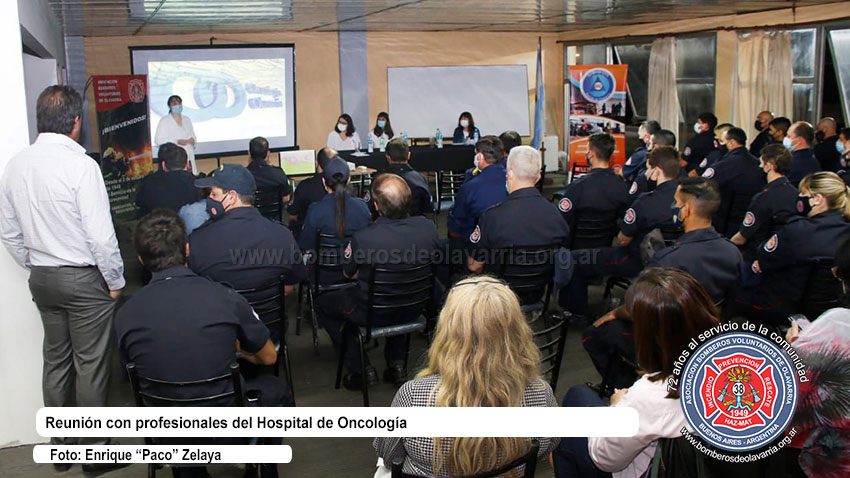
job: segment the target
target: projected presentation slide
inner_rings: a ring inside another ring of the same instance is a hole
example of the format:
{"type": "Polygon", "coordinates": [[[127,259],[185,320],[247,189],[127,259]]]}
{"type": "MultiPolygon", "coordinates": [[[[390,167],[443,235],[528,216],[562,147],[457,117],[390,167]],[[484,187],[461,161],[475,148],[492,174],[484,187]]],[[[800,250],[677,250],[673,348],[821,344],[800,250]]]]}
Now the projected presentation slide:
{"type": "Polygon", "coordinates": [[[315,163],[314,158],[315,154],[315,150],[299,150],[297,151],[288,151],[280,153],[280,166],[288,176],[309,175],[315,173],[315,163]]]}
{"type": "Polygon", "coordinates": [[[167,101],[170,96],[177,95],[182,99],[183,115],[191,121],[197,138],[196,155],[208,155],[245,152],[252,137],[262,136],[268,139],[271,149],[295,147],[294,51],[292,47],[267,45],[231,47],[222,45],[209,47],[134,47],[131,52],[134,73],[148,75],[151,137],[155,137],[155,131],[161,119],[169,114],[167,101]]]}

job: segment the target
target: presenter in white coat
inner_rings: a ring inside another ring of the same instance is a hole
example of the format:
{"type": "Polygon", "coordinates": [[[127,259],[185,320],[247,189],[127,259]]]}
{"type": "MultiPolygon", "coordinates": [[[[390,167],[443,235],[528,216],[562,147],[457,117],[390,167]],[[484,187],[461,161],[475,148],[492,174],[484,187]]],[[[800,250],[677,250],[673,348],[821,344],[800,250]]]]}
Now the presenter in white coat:
{"type": "Polygon", "coordinates": [[[191,120],[186,116],[182,115],[182,97],[175,95],[171,95],[168,99],[169,114],[160,119],[156,131],[154,141],[157,148],[162,144],[171,142],[180,146],[187,152],[188,159],[191,169],[193,175],[197,175],[198,171],[195,160],[194,147],[196,143],[196,137],[191,120]]]}

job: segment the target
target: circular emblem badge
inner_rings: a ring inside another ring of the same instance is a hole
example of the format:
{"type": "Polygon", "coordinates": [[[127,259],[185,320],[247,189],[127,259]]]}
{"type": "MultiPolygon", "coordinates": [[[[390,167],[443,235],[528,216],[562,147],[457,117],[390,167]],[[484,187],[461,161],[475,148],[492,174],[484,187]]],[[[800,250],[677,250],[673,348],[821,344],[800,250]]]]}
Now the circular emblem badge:
{"type": "Polygon", "coordinates": [[[369,202],[371,199],[371,195],[370,191],[367,190],[364,196],[364,201],[369,202]]]}
{"type": "Polygon", "coordinates": [[[745,227],[751,227],[755,222],[755,217],[753,213],[748,211],[745,216],[743,223],[744,228],[745,227]]]}
{"type": "Polygon", "coordinates": [[[144,101],[145,95],[145,85],[143,81],[138,79],[133,79],[128,82],[128,95],[131,102],[138,103],[144,101]]]}
{"type": "Polygon", "coordinates": [[[480,241],[481,235],[480,226],[476,226],[469,238],[471,243],[477,243],[480,241]]]}
{"type": "Polygon", "coordinates": [[[636,214],[633,208],[629,208],[626,212],[624,218],[624,222],[627,224],[632,224],[634,223],[636,218],[636,214]]]}
{"type": "Polygon", "coordinates": [[[583,77],[581,83],[581,93],[589,102],[601,103],[606,101],[614,95],[616,83],[613,75],[607,69],[601,68],[593,68],[586,72],[583,77]]]}
{"type": "Polygon", "coordinates": [[[767,252],[772,252],[777,248],[778,244],[778,238],[777,234],[774,234],[765,244],[763,249],[767,252]]]}
{"type": "Polygon", "coordinates": [[[572,208],[572,204],[571,200],[567,198],[564,198],[559,201],[559,205],[558,206],[560,211],[565,212],[569,212],[572,208]]]}
{"type": "Polygon", "coordinates": [[[715,172],[713,168],[707,168],[703,174],[703,177],[710,178],[711,178],[714,176],[715,172]]]}
{"type": "Polygon", "coordinates": [[[680,400],[688,425],[706,442],[727,451],[744,452],[763,447],[784,433],[791,421],[797,402],[797,381],[793,364],[780,347],[762,336],[744,332],[736,332],[715,337],[701,344],[683,370],[680,400]]]}
{"type": "Polygon", "coordinates": [[[349,242],[346,247],[344,251],[344,258],[346,259],[350,259],[352,254],[352,250],[351,243],[349,242]]]}
{"type": "Polygon", "coordinates": [[[707,165],[707,158],[701,161],[699,165],[700,168],[705,168],[707,165]]]}
{"type": "Polygon", "coordinates": [[[633,182],[630,188],[629,193],[631,195],[635,194],[636,193],[638,189],[638,186],[637,182],[633,182]]]}

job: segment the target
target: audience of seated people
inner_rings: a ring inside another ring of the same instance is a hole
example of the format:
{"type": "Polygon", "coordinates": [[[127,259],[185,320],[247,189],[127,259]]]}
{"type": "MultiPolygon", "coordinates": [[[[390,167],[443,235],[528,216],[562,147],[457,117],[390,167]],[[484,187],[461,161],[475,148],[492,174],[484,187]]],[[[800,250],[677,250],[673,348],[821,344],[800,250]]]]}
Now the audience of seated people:
{"type": "MultiPolygon", "coordinates": [[[[654,180],[648,179],[646,168],[642,172],[636,175],[635,179],[630,183],[628,192],[630,204],[636,200],[642,193],[651,191],[657,185],[654,180]]],[[[660,129],[651,135],[648,149],[647,158],[652,149],[662,146],[667,146],[676,147],[676,137],[674,133],[665,129],[660,129]]],[[[680,170],[679,175],[683,174],[685,170],[680,170]]]]}
{"type": "MultiPolygon", "coordinates": [[[[490,276],[477,276],[460,281],[451,289],[439,317],[425,367],[415,379],[403,384],[392,401],[392,407],[557,407],[557,402],[549,385],[541,378],[539,368],[541,358],[530,328],[515,295],[508,286],[490,276]],[[485,386],[479,386],[483,377],[489,377],[485,386]]],[[[511,462],[527,453],[531,439],[479,437],[451,438],[410,437],[406,438],[376,438],[373,445],[385,466],[400,458],[404,458],[404,472],[428,476],[469,476],[488,471],[511,462]]],[[[539,457],[546,457],[558,444],[559,438],[539,437],[539,457]]]]}
{"type": "Polygon", "coordinates": [[[139,184],[136,194],[135,202],[139,208],[137,217],[142,217],[157,208],[165,208],[178,212],[182,206],[198,201],[198,191],[194,186],[194,177],[188,169],[189,165],[186,151],[181,147],[173,143],[164,143],[159,147],[158,154],[160,169],[144,177],[139,184]]]}
{"type": "Polygon", "coordinates": [[[258,193],[267,193],[280,188],[283,202],[285,204],[289,202],[290,195],[292,194],[292,186],[287,176],[282,168],[269,164],[270,153],[268,139],[261,137],[255,137],[249,143],[249,150],[250,162],[247,167],[254,177],[258,193]]]}
{"type": "Polygon", "coordinates": [[[688,173],[693,170],[697,169],[710,152],[719,148],[719,143],[715,137],[714,130],[718,123],[717,117],[713,113],[707,112],[703,112],[697,118],[694,128],[696,135],[688,141],[682,154],[680,166],[688,173]]]}
{"type": "Polygon", "coordinates": [[[309,206],[314,203],[319,201],[327,195],[327,191],[322,179],[322,172],[329,159],[338,157],[338,153],[334,149],[328,148],[322,148],[317,154],[315,162],[315,173],[310,177],[299,182],[294,191],[292,200],[287,207],[287,212],[289,216],[289,226],[294,235],[297,237],[301,231],[302,225],[306,217],[309,206]]]}
{"type": "Polygon", "coordinates": [[[814,128],[807,122],[802,121],[792,124],[788,129],[787,135],[782,143],[792,152],[792,161],[791,170],[788,175],[789,181],[796,187],[799,185],[801,180],[807,175],[815,172],[820,171],[820,166],[813,153],[812,146],[815,136],[814,128]]]}
{"type": "Polygon", "coordinates": [[[755,156],[761,156],[763,148],[768,145],[776,142],[770,132],[770,124],[774,119],[773,113],[766,110],[759,112],[753,126],[759,132],[750,144],[749,152],[755,156]]]}
{"type": "Polygon", "coordinates": [[[658,121],[650,120],[640,123],[638,130],[638,138],[641,143],[639,147],[635,149],[623,166],[619,174],[623,177],[626,182],[630,183],[635,180],[637,176],[646,171],[646,157],[648,153],[652,135],[662,129],[658,121]]]}
{"type": "Polygon", "coordinates": [[[714,131],[718,144],[718,148],[710,151],[696,169],[691,170],[688,174],[690,176],[703,175],[708,168],[712,168],[716,163],[726,155],[729,151],[725,134],[729,130],[735,126],[727,122],[716,126],[714,131]]]}
{"type": "MultiPolygon", "coordinates": [[[[410,216],[419,216],[433,212],[433,207],[429,185],[422,174],[413,169],[408,163],[411,154],[408,146],[402,138],[393,138],[386,146],[386,152],[387,167],[373,174],[373,180],[383,173],[390,173],[398,175],[406,181],[412,192],[412,196],[410,216]]],[[[368,190],[364,198],[370,207],[374,219],[378,216],[371,202],[371,194],[368,190]]]]}
{"type": "Polygon", "coordinates": [[[812,148],[813,153],[819,164],[820,170],[836,172],[840,169],[839,163],[840,157],[839,153],[836,148],[836,144],[838,139],[838,130],[837,123],[833,117],[826,117],[821,119],[817,122],[815,135],[816,143],[812,148]]]}
{"type": "Polygon", "coordinates": [[[746,148],[746,134],[741,128],[733,127],[725,132],[724,137],[728,151],[726,155],[711,167],[706,169],[702,176],[711,179],[718,185],[721,197],[721,203],[714,220],[714,225],[718,232],[728,237],[732,237],[737,231],[745,216],[752,197],[759,192],[765,183],[764,173],[759,167],[759,160],[751,155],[746,148]]]}

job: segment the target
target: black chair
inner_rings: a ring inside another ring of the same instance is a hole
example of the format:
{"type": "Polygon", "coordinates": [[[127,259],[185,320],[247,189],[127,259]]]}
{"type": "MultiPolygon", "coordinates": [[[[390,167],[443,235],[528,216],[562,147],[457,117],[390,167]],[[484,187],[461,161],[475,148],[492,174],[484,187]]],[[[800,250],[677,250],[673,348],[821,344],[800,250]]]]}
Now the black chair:
{"type": "MultiPolygon", "coordinates": [[[[365,346],[375,338],[385,338],[405,335],[407,340],[407,348],[409,352],[410,334],[427,330],[427,320],[421,313],[432,300],[435,282],[435,270],[436,264],[429,262],[424,264],[412,265],[399,264],[371,265],[367,277],[360,277],[358,281],[365,281],[368,288],[367,304],[365,314],[365,327],[349,322],[344,323],[343,338],[348,337],[347,331],[353,331],[357,335],[360,355],[363,399],[364,406],[369,406],[368,383],[366,379],[366,357],[365,346]],[[385,326],[373,326],[376,313],[383,315],[402,314],[418,317],[412,321],[385,326]]],[[[348,340],[343,339],[340,348],[335,388],[339,390],[342,379],[344,360],[348,340]]],[[[405,357],[405,369],[407,366],[407,351],[405,357]]]]}
{"type": "Polygon", "coordinates": [[[569,321],[568,320],[569,312],[564,312],[561,314],[553,315],[551,324],[540,330],[534,331],[534,339],[540,351],[541,357],[541,374],[544,376],[549,375],[549,383],[554,393],[556,391],[557,384],[564,352],[569,321]]]}
{"type": "MultiPolygon", "coordinates": [[[[237,362],[231,365],[228,372],[222,375],[201,380],[181,382],[166,381],[143,376],[138,373],[135,363],[128,363],[126,367],[129,377],[136,407],[155,406],[193,407],[202,406],[234,406],[241,407],[245,406],[247,401],[242,388],[242,381],[237,362]],[[166,390],[181,391],[180,395],[190,395],[189,391],[220,384],[225,385],[230,384],[229,391],[212,394],[199,394],[190,398],[182,397],[167,396],[166,390]]],[[[162,466],[154,463],[148,463],[148,478],[156,478],[156,470],[162,466]]],[[[256,444],[260,441],[255,438],[237,439],[244,444],[256,444]]],[[[157,444],[152,437],[144,437],[145,444],[149,446],[157,444]]],[[[179,467],[198,466],[194,464],[188,465],[172,464],[171,467],[179,467]]],[[[258,478],[260,477],[260,467],[256,467],[258,478]]]]}
{"type": "MultiPolygon", "coordinates": [[[[319,296],[325,293],[350,288],[356,286],[357,282],[344,278],[342,260],[345,248],[350,242],[352,236],[344,236],[341,240],[334,235],[322,233],[316,229],[316,239],[313,251],[312,266],[312,276],[307,287],[307,297],[310,313],[314,354],[319,355],[318,340],[319,326],[315,306],[319,296]]],[[[302,318],[299,313],[297,320],[296,333],[300,333],[300,322],[302,318]]]]}
{"type": "Polygon", "coordinates": [[[577,210],[574,225],[570,232],[569,249],[573,250],[611,247],[614,238],[618,232],[618,228],[617,223],[618,215],[616,210],[600,210],[588,208],[588,209],[577,210]]]}
{"type": "Polygon", "coordinates": [[[535,473],[537,460],[537,455],[539,451],[539,441],[533,438],[529,451],[523,456],[509,463],[491,471],[471,475],[447,477],[435,475],[425,475],[411,474],[403,472],[404,456],[393,458],[391,477],[394,478],[494,478],[499,476],[506,475],[513,471],[517,471],[524,466],[523,478],[533,478],[535,473]]]}
{"type": "Polygon", "coordinates": [[[284,214],[285,208],[283,204],[283,185],[276,188],[263,191],[257,190],[255,193],[255,198],[254,207],[258,209],[261,215],[273,221],[284,224],[284,214]]]}
{"type": "Polygon", "coordinates": [[[275,376],[280,376],[281,361],[283,361],[285,377],[291,391],[294,405],[295,397],[291,366],[285,336],[286,329],[285,288],[284,282],[280,278],[259,287],[247,289],[239,289],[235,291],[244,297],[270,331],[277,353],[277,360],[273,369],[275,376]]]}
{"type": "Polygon", "coordinates": [[[485,265],[485,270],[497,269],[497,276],[507,283],[520,299],[522,307],[524,313],[529,314],[539,312],[541,316],[548,310],[555,268],[555,258],[560,245],[548,245],[544,246],[520,246],[490,251],[497,263],[485,265]],[[542,290],[542,297],[537,298],[542,290]]]}
{"type": "Polygon", "coordinates": [[[603,313],[609,312],[612,308],[612,299],[613,291],[618,288],[625,292],[631,285],[633,279],[621,276],[611,276],[606,280],[603,298],[603,308],[606,309],[603,313]]]}
{"type": "Polygon", "coordinates": [[[812,265],[798,310],[802,314],[815,320],[824,312],[832,308],[841,306],[841,283],[832,272],[832,268],[835,264],[835,260],[831,258],[817,260],[812,265]]]}
{"type": "Polygon", "coordinates": [[[434,213],[433,217],[436,225],[438,215],[442,212],[447,211],[453,207],[456,196],[465,178],[465,172],[437,171],[435,177],[435,189],[436,193],[433,199],[433,205],[434,213]]]}

